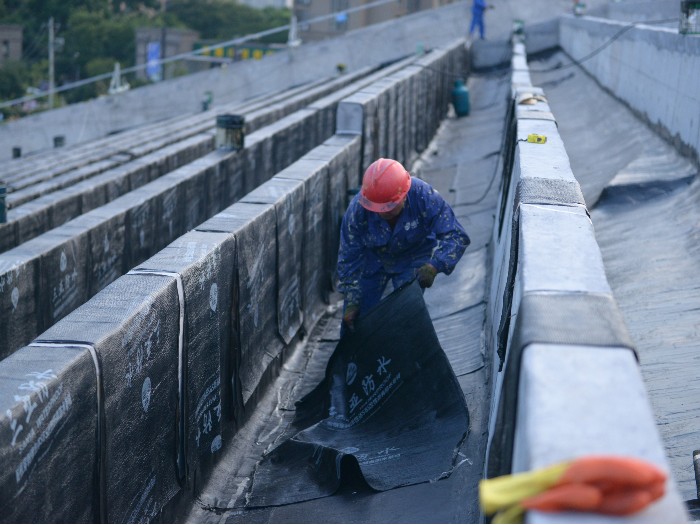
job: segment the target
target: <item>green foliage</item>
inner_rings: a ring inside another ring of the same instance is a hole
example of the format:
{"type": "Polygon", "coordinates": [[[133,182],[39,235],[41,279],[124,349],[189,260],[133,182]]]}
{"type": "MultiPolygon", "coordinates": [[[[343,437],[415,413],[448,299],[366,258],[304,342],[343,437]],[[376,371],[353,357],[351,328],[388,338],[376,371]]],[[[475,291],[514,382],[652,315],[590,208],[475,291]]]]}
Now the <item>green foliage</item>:
{"type": "Polygon", "coordinates": [[[0,100],[8,100],[21,97],[27,94],[27,88],[38,88],[42,83],[46,84],[46,72],[48,69],[48,62],[45,60],[32,64],[15,61],[6,62],[0,70],[0,100]]]}
{"type": "Polygon", "coordinates": [[[23,97],[25,93],[25,79],[28,75],[25,67],[21,62],[7,62],[0,70],[0,99],[5,100],[23,97]]]}
{"type": "Polygon", "coordinates": [[[160,9],[160,4],[158,0],[114,0],[112,3],[113,12],[126,12],[143,10],[144,8],[149,9],[160,9]]]}
{"type": "Polygon", "coordinates": [[[62,61],[60,67],[62,73],[74,73],[78,69],[81,77],[90,76],[87,70],[87,63],[99,58],[109,59],[111,63],[118,62],[125,67],[133,65],[135,58],[135,37],[134,28],[136,24],[143,21],[128,16],[120,17],[106,17],[102,14],[80,9],[70,16],[65,34],[65,47],[62,53],[62,61]]]}
{"type": "MultiPolygon", "coordinates": [[[[228,0],[171,0],[168,4],[168,13],[198,32],[202,39],[223,41],[272,28],[288,24],[290,15],[289,10],[272,8],[257,9],[228,0]]],[[[281,32],[261,40],[267,42],[286,42],[287,32],[281,32]]]]}

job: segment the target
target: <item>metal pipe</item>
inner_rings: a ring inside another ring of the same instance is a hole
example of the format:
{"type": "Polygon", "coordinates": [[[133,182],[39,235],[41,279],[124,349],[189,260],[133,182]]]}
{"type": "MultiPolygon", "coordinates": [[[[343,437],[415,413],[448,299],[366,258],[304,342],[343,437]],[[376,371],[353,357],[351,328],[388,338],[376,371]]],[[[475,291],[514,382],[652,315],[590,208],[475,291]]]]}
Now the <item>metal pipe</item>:
{"type": "Polygon", "coordinates": [[[697,498],[700,500],[700,450],[693,450],[693,461],[695,477],[697,498]]]}
{"type": "Polygon", "coordinates": [[[4,223],[7,222],[6,209],[6,183],[0,180],[0,223],[4,223]]]}
{"type": "Polygon", "coordinates": [[[243,149],[244,145],[244,133],[245,119],[242,115],[225,114],[216,116],[216,135],[215,142],[217,149],[221,149],[233,151],[237,151],[243,149]]]}

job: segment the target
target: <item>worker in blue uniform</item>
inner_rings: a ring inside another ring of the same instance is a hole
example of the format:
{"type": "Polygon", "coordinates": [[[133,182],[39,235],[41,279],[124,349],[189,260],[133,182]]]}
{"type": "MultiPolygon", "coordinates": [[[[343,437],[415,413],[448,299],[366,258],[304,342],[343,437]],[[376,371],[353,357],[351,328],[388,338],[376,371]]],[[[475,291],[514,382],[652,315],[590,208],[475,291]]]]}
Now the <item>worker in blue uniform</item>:
{"type": "Polygon", "coordinates": [[[494,7],[487,5],[486,0],[473,0],[472,9],[472,18],[469,33],[470,38],[476,28],[480,29],[479,30],[480,37],[482,40],[485,38],[484,33],[485,33],[484,24],[484,11],[489,8],[494,7]]]}
{"type": "Polygon", "coordinates": [[[352,200],[343,218],[337,269],[340,290],[344,295],[343,323],[341,335],[348,329],[352,330],[358,316],[379,302],[390,280],[395,289],[417,278],[421,288],[431,287],[438,272],[450,275],[471,241],[456,218],[452,209],[436,190],[422,180],[412,177],[397,160],[380,158],[369,166],[364,175],[361,190],[352,200]]]}

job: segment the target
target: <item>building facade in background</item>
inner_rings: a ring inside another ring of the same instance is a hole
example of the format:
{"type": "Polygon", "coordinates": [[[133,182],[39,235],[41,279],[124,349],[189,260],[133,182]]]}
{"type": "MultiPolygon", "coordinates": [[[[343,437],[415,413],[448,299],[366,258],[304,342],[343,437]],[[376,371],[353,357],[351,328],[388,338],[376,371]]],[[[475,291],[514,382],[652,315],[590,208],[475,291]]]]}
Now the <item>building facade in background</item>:
{"type": "Polygon", "coordinates": [[[23,30],[22,26],[16,25],[0,25],[0,66],[7,61],[18,61],[22,59],[23,30]]]}
{"type": "Polygon", "coordinates": [[[238,3],[247,5],[251,7],[261,9],[266,7],[283,8],[287,7],[291,7],[292,0],[238,0],[238,3]]]}
{"type": "Polygon", "coordinates": [[[177,74],[193,72],[197,70],[193,65],[180,61],[162,66],[155,63],[160,59],[191,52],[199,38],[199,33],[191,30],[178,28],[138,28],[136,32],[136,66],[146,65],[146,69],[139,70],[138,74],[139,78],[147,78],[152,81],[157,81],[171,78],[177,74]],[[176,67],[184,70],[177,72],[176,67]]]}
{"type": "Polygon", "coordinates": [[[373,3],[378,0],[294,0],[293,7],[293,12],[297,20],[297,37],[302,41],[315,41],[335,37],[348,31],[357,29],[420,11],[450,4],[455,0],[397,0],[356,12],[348,13],[344,11],[373,3]],[[334,17],[318,22],[310,22],[315,18],[329,15],[336,12],[334,17]]]}

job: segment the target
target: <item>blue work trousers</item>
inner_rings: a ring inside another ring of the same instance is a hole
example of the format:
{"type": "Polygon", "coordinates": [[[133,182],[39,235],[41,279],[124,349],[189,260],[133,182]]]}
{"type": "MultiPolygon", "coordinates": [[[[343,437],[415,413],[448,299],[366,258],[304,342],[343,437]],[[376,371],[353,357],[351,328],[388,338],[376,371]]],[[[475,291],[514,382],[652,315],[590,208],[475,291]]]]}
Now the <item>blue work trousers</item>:
{"type": "MultiPolygon", "coordinates": [[[[414,268],[409,268],[398,274],[388,274],[384,272],[378,272],[370,276],[364,276],[360,279],[361,297],[359,308],[359,315],[362,316],[373,307],[379,303],[390,280],[395,290],[411,281],[416,277],[414,268]]],[[[345,324],[341,322],[341,327],[340,336],[343,336],[345,329],[345,324]]],[[[343,315],[348,305],[346,300],[343,305],[343,315]]]]}
{"type": "Polygon", "coordinates": [[[483,11],[478,13],[472,13],[472,19],[469,32],[470,36],[474,31],[478,27],[481,39],[484,39],[484,24],[483,11]]]}

